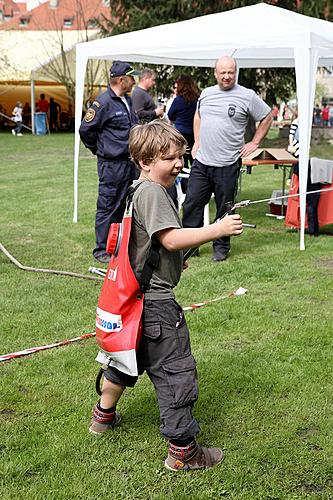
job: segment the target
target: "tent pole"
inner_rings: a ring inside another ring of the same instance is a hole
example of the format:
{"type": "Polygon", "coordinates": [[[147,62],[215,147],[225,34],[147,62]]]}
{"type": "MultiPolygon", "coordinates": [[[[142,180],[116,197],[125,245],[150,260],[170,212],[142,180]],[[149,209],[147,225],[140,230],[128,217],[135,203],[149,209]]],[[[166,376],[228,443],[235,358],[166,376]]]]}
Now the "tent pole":
{"type": "Polygon", "coordinates": [[[315,89],[316,78],[315,78],[318,62],[318,50],[310,47],[295,47],[294,50],[297,94],[299,123],[299,182],[300,204],[300,250],[305,250],[305,245],[304,236],[305,232],[306,192],[308,173],[308,168],[312,123],[313,108],[315,89]]]}
{"type": "Polygon", "coordinates": [[[31,86],[31,122],[32,134],[35,134],[35,82],[32,73],[30,88],[31,86]]]}
{"type": "Polygon", "coordinates": [[[74,199],[73,222],[77,224],[78,218],[78,175],[79,155],[80,139],[79,132],[82,116],[82,106],[84,94],[84,85],[87,62],[87,56],[80,52],[80,46],[85,45],[81,43],[76,45],[76,78],[75,101],[75,136],[74,159],[74,199]]]}

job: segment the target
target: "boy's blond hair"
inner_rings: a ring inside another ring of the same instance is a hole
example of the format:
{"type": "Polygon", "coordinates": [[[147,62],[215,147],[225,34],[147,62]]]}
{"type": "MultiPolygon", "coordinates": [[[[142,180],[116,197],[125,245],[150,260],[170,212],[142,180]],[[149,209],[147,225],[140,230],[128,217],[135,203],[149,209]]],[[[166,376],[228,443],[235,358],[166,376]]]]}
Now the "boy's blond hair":
{"type": "Polygon", "coordinates": [[[132,160],[140,167],[140,161],[144,161],[144,164],[149,164],[159,158],[163,158],[167,156],[171,148],[174,147],[177,153],[183,155],[186,149],[187,143],[184,137],[172,126],[158,119],[143,125],[137,125],[131,129],[129,137],[129,149],[132,160]]]}

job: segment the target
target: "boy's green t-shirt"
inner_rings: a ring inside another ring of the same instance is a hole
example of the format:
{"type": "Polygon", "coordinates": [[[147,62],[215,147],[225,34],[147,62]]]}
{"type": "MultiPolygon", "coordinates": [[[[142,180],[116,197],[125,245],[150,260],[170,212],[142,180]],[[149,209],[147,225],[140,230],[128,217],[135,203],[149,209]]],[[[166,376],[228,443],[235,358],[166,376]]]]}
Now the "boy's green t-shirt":
{"type": "MultiPolygon", "coordinates": [[[[156,232],[170,228],[181,228],[182,226],[180,218],[175,206],[164,187],[159,184],[146,180],[138,180],[133,182],[133,187],[140,185],[135,192],[133,198],[133,217],[129,248],[129,255],[132,268],[137,278],[141,272],[151,244],[151,239],[156,232]]],[[[160,263],[157,269],[155,269],[150,283],[150,288],[145,293],[145,297],[154,300],[161,300],[169,298],[174,298],[173,288],[178,284],[181,274],[183,265],[183,251],[170,252],[161,245],[159,250],[160,256],[160,263]]]]}

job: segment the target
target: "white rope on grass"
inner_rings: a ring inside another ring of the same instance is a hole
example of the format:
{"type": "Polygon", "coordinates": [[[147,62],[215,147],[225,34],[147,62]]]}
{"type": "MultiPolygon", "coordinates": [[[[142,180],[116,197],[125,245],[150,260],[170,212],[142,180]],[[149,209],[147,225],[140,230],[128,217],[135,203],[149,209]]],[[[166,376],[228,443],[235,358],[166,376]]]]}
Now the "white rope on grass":
{"type": "Polygon", "coordinates": [[[19,268],[25,271],[34,272],[50,273],[52,274],[63,275],[77,278],[93,280],[98,281],[103,281],[103,278],[96,277],[73,272],[57,270],[40,268],[31,267],[27,266],[23,266],[16,258],[12,256],[6,248],[0,243],[0,250],[7,256],[9,260],[19,268]]]}

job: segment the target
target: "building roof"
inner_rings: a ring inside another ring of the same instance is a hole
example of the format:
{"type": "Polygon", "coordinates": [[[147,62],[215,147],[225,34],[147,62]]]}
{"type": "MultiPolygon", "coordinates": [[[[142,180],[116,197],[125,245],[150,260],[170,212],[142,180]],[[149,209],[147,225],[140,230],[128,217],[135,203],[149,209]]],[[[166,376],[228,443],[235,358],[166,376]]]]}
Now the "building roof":
{"type": "Polygon", "coordinates": [[[6,20],[0,24],[0,30],[44,31],[52,31],[88,30],[97,28],[95,21],[97,18],[101,23],[106,18],[110,18],[110,9],[105,4],[106,2],[102,0],[50,0],[29,11],[26,8],[26,4],[22,3],[17,4],[10,0],[0,0],[0,7],[2,3],[8,11],[17,12],[10,20],[6,20]]]}

